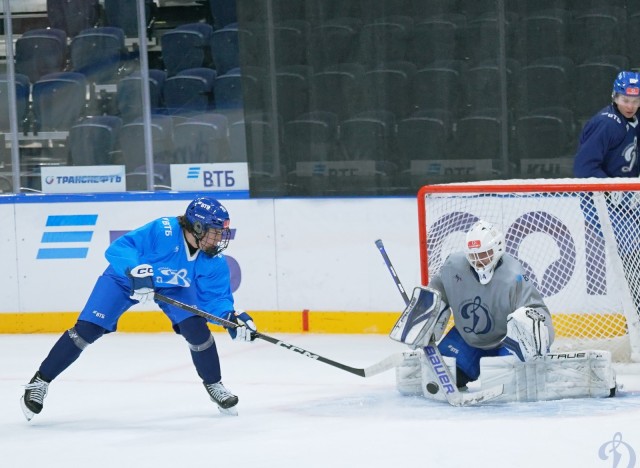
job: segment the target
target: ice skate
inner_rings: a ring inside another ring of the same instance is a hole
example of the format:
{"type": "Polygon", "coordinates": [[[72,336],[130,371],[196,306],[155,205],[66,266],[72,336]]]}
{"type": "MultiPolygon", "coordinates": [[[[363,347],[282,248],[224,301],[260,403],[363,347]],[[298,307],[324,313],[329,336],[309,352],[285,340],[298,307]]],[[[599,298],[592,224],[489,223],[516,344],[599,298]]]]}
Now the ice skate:
{"type": "Polygon", "coordinates": [[[21,408],[27,420],[30,421],[35,414],[39,414],[43,407],[43,401],[47,394],[48,390],[49,381],[45,380],[39,372],[36,373],[29,384],[25,385],[25,390],[24,394],[20,399],[21,408]]]}
{"type": "Polygon", "coordinates": [[[212,401],[217,404],[221,413],[231,415],[238,415],[236,406],[238,402],[238,397],[227,390],[221,382],[210,384],[203,383],[212,401]]]}

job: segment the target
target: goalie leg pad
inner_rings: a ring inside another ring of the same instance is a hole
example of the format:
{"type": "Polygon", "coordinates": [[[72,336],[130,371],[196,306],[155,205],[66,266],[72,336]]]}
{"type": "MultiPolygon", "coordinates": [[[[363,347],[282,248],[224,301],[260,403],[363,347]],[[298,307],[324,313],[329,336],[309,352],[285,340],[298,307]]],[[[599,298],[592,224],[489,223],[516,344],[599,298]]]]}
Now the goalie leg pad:
{"type": "Polygon", "coordinates": [[[422,386],[421,365],[420,356],[424,353],[420,350],[403,352],[403,360],[401,364],[395,368],[396,378],[396,387],[400,394],[407,396],[422,395],[422,386]]]}
{"type": "Polygon", "coordinates": [[[553,354],[526,362],[521,362],[514,356],[489,357],[481,359],[481,387],[488,388],[500,384],[504,384],[504,393],[494,401],[508,402],[543,401],[571,398],[609,397],[615,393],[616,385],[615,373],[611,364],[611,354],[607,351],[588,350],[580,352],[553,354]]]}

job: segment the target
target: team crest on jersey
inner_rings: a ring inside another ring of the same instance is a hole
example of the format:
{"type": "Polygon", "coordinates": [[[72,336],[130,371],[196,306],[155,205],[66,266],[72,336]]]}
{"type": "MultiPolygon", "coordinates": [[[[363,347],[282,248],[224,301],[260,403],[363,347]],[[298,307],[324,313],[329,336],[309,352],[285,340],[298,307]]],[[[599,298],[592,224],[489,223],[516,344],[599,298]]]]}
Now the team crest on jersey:
{"type": "Polygon", "coordinates": [[[188,273],[186,269],[176,270],[164,267],[155,270],[161,274],[156,276],[156,283],[169,284],[181,287],[190,287],[190,280],[187,275],[188,273]]]}
{"type": "Polygon", "coordinates": [[[473,300],[466,301],[460,308],[461,316],[465,319],[462,328],[466,333],[472,333],[478,335],[487,334],[492,328],[492,321],[488,309],[483,305],[480,297],[476,296],[473,300]]]}

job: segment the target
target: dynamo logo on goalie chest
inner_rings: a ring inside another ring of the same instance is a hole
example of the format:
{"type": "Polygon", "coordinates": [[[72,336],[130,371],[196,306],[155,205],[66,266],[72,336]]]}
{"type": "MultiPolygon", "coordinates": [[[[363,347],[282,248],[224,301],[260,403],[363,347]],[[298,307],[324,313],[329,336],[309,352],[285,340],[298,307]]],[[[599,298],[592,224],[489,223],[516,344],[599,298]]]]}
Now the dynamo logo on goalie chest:
{"type": "Polygon", "coordinates": [[[38,250],[36,258],[40,260],[63,259],[83,259],[87,257],[88,251],[88,244],[91,242],[94,229],[87,229],[96,225],[98,214],[88,214],[83,215],[48,215],[45,227],[45,231],[42,236],[41,241],[42,247],[38,250]]]}

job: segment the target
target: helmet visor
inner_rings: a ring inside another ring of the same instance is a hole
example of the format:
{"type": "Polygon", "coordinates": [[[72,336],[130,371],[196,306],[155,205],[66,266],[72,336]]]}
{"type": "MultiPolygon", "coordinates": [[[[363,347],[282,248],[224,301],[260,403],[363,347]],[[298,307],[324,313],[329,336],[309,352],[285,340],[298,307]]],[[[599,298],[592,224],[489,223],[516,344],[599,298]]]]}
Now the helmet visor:
{"type": "Polygon", "coordinates": [[[494,254],[493,249],[488,250],[480,252],[471,252],[467,253],[467,257],[470,264],[477,270],[481,270],[491,265],[493,260],[494,254]]]}
{"type": "Polygon", "coordinates": [[[230,238],[230,229],[228,228],[220,229],[210,228],[198,240],[198,247],[204,252],[209,255],[217,255],[227,248],[230,238]]]}

